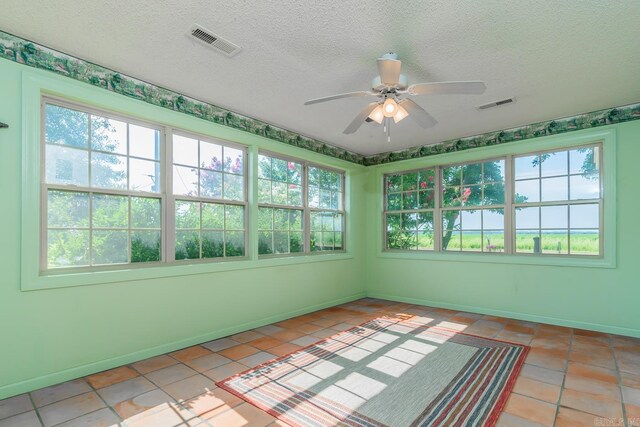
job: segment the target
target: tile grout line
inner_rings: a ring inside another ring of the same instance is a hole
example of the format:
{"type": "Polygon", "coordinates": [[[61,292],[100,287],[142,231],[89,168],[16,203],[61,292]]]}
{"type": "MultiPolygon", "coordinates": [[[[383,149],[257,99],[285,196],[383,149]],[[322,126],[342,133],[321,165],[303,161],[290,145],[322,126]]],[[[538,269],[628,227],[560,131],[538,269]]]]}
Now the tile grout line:
{"type": "Polygon", "coordinates": [[[568,367],[573,347],[574,338],[575,334],[575,331],[572,327],[572,332],[571,337],[569,342],[569,346],[567,354],[567,360],[566,360],[564,373],[562,383],[560,387],[560,391],[556,407],[556,411],[553,422],[552,427],[556,426],[557,419],[560,411],[563,392],[565,388],[566,379],[568,374],[568,367]]]}
{"type": "Polygon", "coordinates": [[[623,421],[625,427],[629,427],[629,420],[626,413],[626,405],[621,374],[620,373],[619,365],[617,360],[617,356],[611,335],[609,333],[609,346],[612,352],[615,368],[615,372],[617,377],[622,407],[622,411],[623,421]]]}
{"type": "MultiPolygon", "coordinates": [[[[117,418],[119,420],[118,424],[124,427],[126,426],[126,422],[119,415],[104,399],[98,392],[98,388],[97,390],[89,381],[85,379],[85,381],[93,391],[98,397],[106,406],[117,418]]],[[[125,366],[129,367],[129,365],[122,365],[125,366]]],[[[73,419],[80,418],[78,417],[77,417],[73,419]]],[[[82,379],[86,378],[88,377],[82,377],[84,378],[82,379]]],[[[95,412],[97,411],[92,411],[95,412]]],[[[67,420],[70,421],[72,420],[67,420]]]]}
{"type": "Polygon", "coordinates": [[[32,404],[37,417],[43,427],[45,425],[43,420],[41,416],[33,398],[31,392],[27,393],[27,394],[32,404]]]}

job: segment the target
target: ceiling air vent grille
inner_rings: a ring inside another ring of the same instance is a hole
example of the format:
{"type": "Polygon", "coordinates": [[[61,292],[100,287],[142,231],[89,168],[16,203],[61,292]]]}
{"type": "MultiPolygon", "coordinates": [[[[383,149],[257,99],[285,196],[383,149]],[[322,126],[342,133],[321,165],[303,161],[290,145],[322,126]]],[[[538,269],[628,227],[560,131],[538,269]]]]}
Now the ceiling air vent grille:
{"type": "Polygon", "coordinates": [[[193,25],[187,34],[187,36],[197,41],[202,44],[211,48],[227,56],[231,57],[237,54],[242,49],[237,45],[214,34],[210,31],[198,25],[193,25]]]}
{"type": "Polygon", "coordinates": [[[509,98],[501,100],[482,105],[476,107],[480,110],[486,109],[503,105],[507,104],[512,103],[514,102],[514,98],[509,98]]]}

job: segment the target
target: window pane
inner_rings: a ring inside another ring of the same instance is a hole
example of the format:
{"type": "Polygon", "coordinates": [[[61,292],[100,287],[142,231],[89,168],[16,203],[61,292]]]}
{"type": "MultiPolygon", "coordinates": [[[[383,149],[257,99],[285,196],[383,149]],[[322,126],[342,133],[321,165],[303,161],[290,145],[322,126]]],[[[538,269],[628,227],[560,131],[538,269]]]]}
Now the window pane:
{"type": "Polygon", "coordinates": [[[272,181],[272,200],[274,204],[286,205],[288,200],[287,197],[287,186],[286,182],[282,182],[272,181]]]}
{"type": "Polygon", "coordinates": [[[568,254],[568,230],[558,231],[545,231],[543,230],[541,234],[541,244],[543,253],[556,254],[568,254]]]}
{"type": "Polygon", "coordinates": [[[289,213],[289,226],[291,230],[302,230],[303,228],[303,211],[299,210],[290,210],[289,213]]]}
{"type": "MultiPolygon", "coordinates": [[[[486,210],[483,211],[483,230],[500,230],[504,229],[504,209],[499,209],[494,211],[486,210]]],[[[467,228],[466,226],[463,222],[463,227],[467,228]]]]}
{"type": "Polygon", "coordinates": [[[286,209],[274,209],[274,230],[289,230],[289,211],[286,209]]]}
{"type": "Polygon", "coordinates": [[[472,163],[474,164],[469,164],[462,166],[462,172],[463,184],[468,185],[478,185],[482,183],[483,176],[482,173],[482,163],[472,163]]]}
{"type": "Polygon", "coordinates": [[[545,229],[552,228],[557,228],[566,229],[568,226],[568,206],[544,206],[539,209],[541,209],[541,228],[545,229]]]}
{"type": "Polygon", "coordinates": [[[596,199],[600,197],[599,179],[598,175],[588,176],[590,175],[574,175],[570,177],[570,195],[571,200],[590,199],[596,199]]]}
{"type": "Polygon", "coordinates": [[[418,174],[416,173],[409,173],[402,175],[402,182],[403,190],[406,191],[413,191],[417,189],[418,185],[418,174]]]}
{"type": "Polygon", "coordinates": [[[226,172],[241,175],[243,174],[243,151],[238,149],[224,146],[223,151],[224,149],[224,155],[223,170],[226,172]]]}
{"type": "Polygon", "coordinates": [[[515,194],[514,203],[540,202],[540,181],[536,179],[535,180],[517,181],[515,183],[515,194]]]}
{"type": "Polygon", "coordinates": [[[268,208],[258,207],[258,229],[263,230],[273,230],[273,208],[268,208]]]}
{"type": "Polygon", "coordinates": [[[96,265],[105,264],[127,263],[129,251],[128,244],[128,232],[125,230],[96,230],[92,232],[92,264],[96,265]]]}
{"type": "Polygon", "coordinates": [[[88,145],[88,127],[89,115],[86,113],[50,104],[46,104],[45,111],[45,141],[49,144],[60,144],[87,149],[88,145]]]}
{"type": "Polygon", "coordinates": [[[288,161],[276,158],[272,158],[272,170],[271,172],[272,176],[272,180],[282,182],[286,182],[288,173],[288,161]]]}
{"type": "Polygon", "coordinates": [[[301,185],[302,183],[302,165],[290,161],[288,164],[288,181],[291,183],[301,185]]]}
{"type": "Polygon", "coordinates": [[[580,205],[574,205],[570,206],[570,228],[592,228],[597,229],[599,226],[599,204],[582,204],[580,205]]]}
{"type": "Polygon", "coordinates": [[[127,154],[127,123],[120,121],[92,115],[91,118],[91,146],[93,150],[105,151],[125,155],[127,154]]]}
{"type": "Polygon", "coordinates": [[[599,230],[596,229],[592,230],[570,231],[570,253],[573,255],[599,255],[600,251],[599,242],[599,230]]]}
{"type": "Polygon", "coordinates": [[[260,231],[258,238],[258,251],[259,255],[269,254],[273,254],[273,232],[269,231],[260,231]]]}
{"type": "Polygon", "coordinates": [[[516,252],[529,253],[540,253],[541,249],[540,246],[540,232],[536,230],[537,231],[525,230],[516,230],[516,252]]]}
{"type": "Polygon", "coordinates": [[[417,233],[417,250],[434,250],[434,234],[432,229],[425,229],[417,233]]]}
{"type": "Polygon", "coordinates": [[[303,236],[302,232],[293,231],[291,232],[290,233],[290,249],[291,253],[297,253],[304,252],[304,243],[303,236]]]}
{"type": "Polygon", "coordinates": [[[223,147],[220,145],[211,143],[204,141],[200,141],[200,167],[203,168],[210,169],[218,171],[222,171],[222,163],[223,147]]]}
{"type": "MultiPolygon", "coordinates": [[[[387,199],[387,205],[386,209],[389,210],[399,210],[402,208],[401,203],[402,197],[401,193],[396,193],[394,194],[388,194],[387,199]]],[[[424,195],[427,192],[423,192],[424,195]]]]}
{"type": "Polygon", "coordinates": [[[274,252],[278,254],[289,253],[289,235],[287,231],[274,231],[274,252]]]}
{"type": "Polygon", "coordinates": [[[504,231],[483,231],[483,245],[484,243],[483,252],[504,252],[504,243],[505,239],[504,235],[504,231]]]}
{"type": "Polygon", "coordinates": [[[68,184],[80,186],[88,186],[88,152],[83,150],[69,148],[64,146],[46,145],[46,170],[45,174],[47,183],[68,184]]]}
{"type": "Polygon", "coordinates": [[[515,158],[515,179],[517,180],[529,178],[535,178],[539,177],[539,158],[536,154],[532,156],[518,157],[515,158]]]}
{"type": "Polygon", "coordinates": [[[48,230],[47,241],[47,264],[49,268],[73,267],[89,265],[89,250],[90,242],[88,230],[48,230]]]}
{"type": "Polygon", "coordinates": [[[435,187],[435,170],[431,169],[430,170],[422,171],[418,173],[419,189],[422,190],[433,190],[435,187]]]}
{"type": "Polygon", "coordinates": [[[482,251],[482,233],[479,231],[467,231],[463,230],[461,234],[462,239],[461,250],[463,251],[478,252],[482,251]]]}
{"type": "Polygon", "coordinates": [[[129,154],[132,156],[155,160],[160,160],[159,134],[158,130],[131,124],[129,124],[129,154]]]}
{"type": "Polygon", "coordinates": [[[224,256],[224,231],[202,231],[202,258],[215,258],[224,256]]]}
{"type": "Polygon", "coordinates": [[[176,228],[189,229],[196,229],[200,228],[200,202],[176,201],[175,205],[176,209],[175,216],[176,228]]]}
{"type": "Polygon", "coordinates": [[[202,229],[216,229],[220,230],[224,229],[224,214],[225,206],[221,204],[203,203],[202,206],[202,229]]]}
{"type": "Polygon", "coordinates": [[[200,170],[200,196],[203,197],[220,199],[223,197],[222,188],[222,182],[223,180],[222,173],[213,171],[205,170],[200,170]]]}
{"type": "Polygon", "coordinates": [[[198,170],[193,168],[180,166],[173,166],[173,194],[196,196],[198,195],[198,170]]]}
{"type": "Polygon", "coordinates": [[[481,205],[500,205],[504,204],[505,200],[505,188],[503,183],[498,183],[494,184],[488,184],[484,186],[483,191],[484,192],[482,201],[481,205]]]}
{"type": "Polygon", "coordinates": [[[420,207],[418,199],[418,192],[416,191],[412,191],[408,192],[402,193],[403,197],[403,209],[408,210],[412,209],[416,209],[420,207]]]}
{"type": "Polygon", "coordinates": [[[200,242],[199,233],[196,231],[176,231],[175,244],[175,260],[192,259],[200,259],[200,242]]]}
{"type": "Polygon", "coordinates": [[[397,192],[402,190],[402,176],[400,175],[389,175],[391,176],[387,176],[387,192],[391,193],[392,192],[397,192]]]}
{"type": "Polygon", "coordinates": [[[240,231],[229,231],[225,233],[225,256],[230,257],[241,256],[245,256],[244,247],[244,232],[240,231]]]}
{"type": "Polygon", "coordinates": [[[131,228],[161,228],[161,206],[160,199],[133,197],[131,199],[131,228]]]}
{"type": "Polygon", "coordinates": [[[461,236],[461,231],[448,231],[444,233],[442,243],[442,251],[460,251],[462,247],[461,236]]]}
{"type": "Polygon", "coordinates": [[[570,163],[570,174],[581,174],[589,176],[595,176],[599,175],[598,171],[599,155],[599,151],[598,147],[591,147],[587,148],[582,148],[569,151],[570,163]]]}
{"type": "Polygon", "coordinates": [[[94,194],[92,198],[93,207],[92,216],[92,226],[103,228],[129,228],[128,196],[102,195],[94,194]]]}
{"type": "Polygon", "coordinates": [[[74,228],[83,227],[89,227],[89,193],[72,192],[49,190],[47,203],[48,227],[55,227],[74,228]]]}
{"type": "Polygon", "coordinates": [[[158,162],[131,158],[129,161],[130,163],[130,178],[129,186],[131,190],[150,192],[160,192],[160,163],[158,162]]]}
{"type": "Polygon", "coordinates": [[[225,205],[225,230],[244,230],[244,206],[225,205]]]}
{"type": "Polygon", "coordinates": [[[144,262],[156,262],[161,260],[161,231],[140,231],[136,230],[131,233],[131,263],[144,262]]]}
{"type": "Polygon", "coordinates": [[[258,203],[271,203],[271,181],[264,179],[258,179],[258,203]]]}
{"type": "Polygon", "coordinates": [[[499,182],[505,182],[505,160],[498,160],[496,161],[488,162],[484,163],[483,168],[483,177],[484,183],[499,182]]]}
{"type": "Polygon", "coordinates": [[[99,153],[94,151],[91,156],[91,183],[92,187],[119,189],[127,189],[127,158],[124,156],[99,153]]]}
{"type": "Polygon", "coordinates": [[[466,210],[461,212],[461,225],[462,229],[467,230],[482,230],[482,210],[466,210]]]}
{"type": "Polygon", "coordinates": [[[175,134],[173,136],[173,163],[196,167],[198,166],[198,140],[196,139],[186,137],[175,134]]]}
{"type": "Polygon", "coordinates": [[[454,166],[452,167],[448,167],[442,168],[442,175],[443,185],[448,186],[457,186],[461,185],[462,181],[462,166],[454,166]]]}
{"type": "Polygon", "coordinates": [[[541,170],[541,176],[543,177],[564,175],[568,175],[568,154],[565,150],[561,152],[540,154],[541,170]]]}
{"type": "Polygon", "coordinates": [[[302,186],[300,185],[289,184],[288,193],[288,204],[295,206],[302,206],[302,186]]]}
{"type": "Polygon", "coordinates": [[[516,227],[520,229],[539,229],[540,225],[540,207],[526,207],[524,208],[516,208],[516,227]]]}
{"type": "Polygon", "coordinates": [[[263,155],[258,155],[258,178],[271,179],[271,158],[263,155]]]}
{"type": "Polygon", "coordinates": [[[568,179],[565,175],[565,177],[551,178],[546,178],[541,180],[542,188],[542,201],[553,201],[568,200],[568,179]]]}

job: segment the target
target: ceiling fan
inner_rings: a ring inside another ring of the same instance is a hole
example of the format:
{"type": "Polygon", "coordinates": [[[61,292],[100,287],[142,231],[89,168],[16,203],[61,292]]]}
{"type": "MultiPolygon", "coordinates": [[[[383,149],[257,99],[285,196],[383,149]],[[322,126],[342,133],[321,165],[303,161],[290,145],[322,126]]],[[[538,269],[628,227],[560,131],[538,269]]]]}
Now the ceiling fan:
{"type": "Polygon", "coordinates": [[[379,75],[372,80],[372,90],[351,92],[309,100],[303,105],[309,105],[344,98],[373,96],[379,99],[367,105],[356,117],[342,133],[347,134],[353,134],[366,121],[373,121],[379,124],[384,124],[384,130],[390,142],[390,125],[392,119],[395,124],[407,117],[411,118],[425,129],[436,125],[437,120],[416,103],[405,96],[456,94],[481,94],[487,89],[483,81],[471,81],[420,83],[408,85],[407,77],[400,73],[401,63],[397,54],[390,52],[377,59],[377,64],[379,75]]]}

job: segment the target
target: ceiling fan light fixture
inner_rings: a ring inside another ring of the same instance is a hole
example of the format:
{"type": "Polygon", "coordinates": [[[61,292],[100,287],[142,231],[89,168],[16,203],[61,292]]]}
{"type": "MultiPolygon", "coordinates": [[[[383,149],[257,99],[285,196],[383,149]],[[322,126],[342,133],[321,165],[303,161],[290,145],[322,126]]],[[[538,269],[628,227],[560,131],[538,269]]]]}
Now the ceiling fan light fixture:
{"type": "Polygon", "coordinates": [[[394,123],[398,123],[399,122],[408,116],[409,114],[405,108],[400,103],[398,104],[397,105],[397,110],[394,116],[393,117],[394,123]]]}
{"type": "Polygon", "coordinates": [[[382,105],[378,105],[369,115],[368,118],[369,118],[379,124],[381,124],[384,118],[383,107],[382,105]]]}
{"type": "Polygon", "coordinates": [[[384,101],[383,106],[383,112],[384,116],[389,118],[393,117],[396,113],[398,108],[398,103],[397,105],[396,101],[391,98],[388,98],[384,101]]]}

